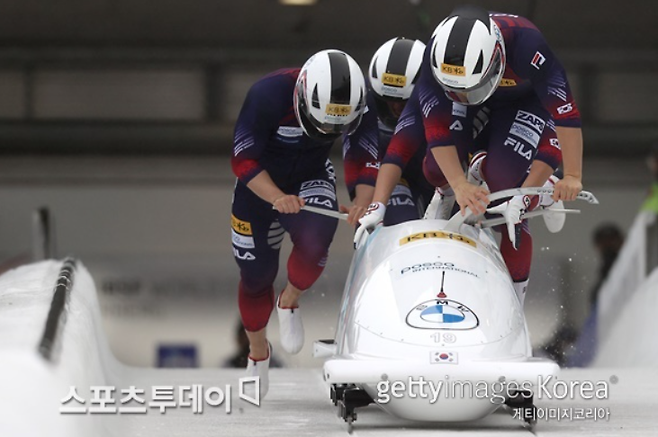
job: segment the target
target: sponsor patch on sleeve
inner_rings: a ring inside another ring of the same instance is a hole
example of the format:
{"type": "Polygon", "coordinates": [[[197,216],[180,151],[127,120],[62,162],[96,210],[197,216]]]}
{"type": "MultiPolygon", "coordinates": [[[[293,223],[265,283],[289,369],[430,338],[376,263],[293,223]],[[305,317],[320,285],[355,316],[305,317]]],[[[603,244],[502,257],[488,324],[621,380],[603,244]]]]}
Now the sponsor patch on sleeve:
{"type": "Polygon", "coordinates": [[[568,103],[564,105],[557,108],[557,110],[558,114],[562,115],[570,112],[573,110],[573,106],[572,103],[568,103]]]}
{"type": "Polygon", "coordinates": [[[556,148],[560,149],[560,147],[559,140],[556,138],[550,138],[549,141],[551,146],[555,147],[556,148]]]}
{"type": "Polygon", "coordinates": [[[546,59],[542,53],[538,51],[537,51],[533,57],[530,63],[531,65],[537,69],[541,69],[540,68],[544,63],[546,59]]]}

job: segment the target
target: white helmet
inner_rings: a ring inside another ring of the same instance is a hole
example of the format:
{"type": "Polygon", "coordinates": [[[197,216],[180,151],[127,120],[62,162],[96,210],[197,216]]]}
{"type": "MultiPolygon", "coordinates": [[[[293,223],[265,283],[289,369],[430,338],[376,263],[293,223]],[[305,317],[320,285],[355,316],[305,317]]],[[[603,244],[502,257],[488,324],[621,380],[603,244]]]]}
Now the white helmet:
{"type": "Polygon", "coordinates": [[[297,79],[294,94],[294,110],[300,126],[309,137],[324,141],[332,138],[336,138],[342,134],[352,134],[360,124],[365,109],[365,79],[357,63],[347,54],[338,50],[323,50],[310,57],[303,66],[297,79]]]}
{"type": "Polygon", "coordinates": [[[489,98],[497,88],[505,70],[505,45],[500,29],[490,17],[486,10],[473,6],[464,6],[455,9],[450,16],[441,22],[434,31],[431,49],[431,68],[434,76],[451,100],[468,105],[480,104],[489,98]]]}
{"type": "Polygon", "coordinates": [[[383,44],[375,53],[370,63],[369,74],[370,86],[374,93],[379,118],[385,124],[394,127],[400,114],[392,112],[388,102],[407,102],[418,78],[425,48],[425,44],[417,40],[411,40],[397,37],[390,40],[383,44]]]}

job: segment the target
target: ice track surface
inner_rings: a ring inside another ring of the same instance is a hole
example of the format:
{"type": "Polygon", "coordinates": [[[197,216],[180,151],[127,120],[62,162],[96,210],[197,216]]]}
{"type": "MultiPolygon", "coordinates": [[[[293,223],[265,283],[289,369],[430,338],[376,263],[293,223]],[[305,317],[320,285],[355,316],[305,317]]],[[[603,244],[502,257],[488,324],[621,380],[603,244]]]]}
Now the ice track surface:
{"type": "MultiPolygon", "coordinates": [[[[219,369],[167,370],[128,367],[118,362],[110,351],[100,323],[100,314],[93,280],[83,265],[78,264],[54,362],[46,361],[37,351],[53,296],[53,288],[62,264],[58,261],[47,261],[15,269],[0,278],[0,435],[13,437],[50,436],[84,437],[145,436],[347,436],[347,425],[338,418],[319,369],[275,369],[271,371],[270,392],[260,408],[238,399],[237,382],[243,371],[219,369]],[[101,414],[61,415],[59,409],[71,386],[75,386],[81,398],[90,400],[90,386],[114,386],[119,391],[132,385],[145,391],[147,414],[101,414]],[[149,408],[151,386],[190,386],[195,384],[224,388],[227,384],[233,386],[231,414],[225,412],[225,403],[215,408],[204,404],[204,413],[194,414],[192,408],[175,407],[162,414],[155,408],[149,408]]],[[[391,417],[373,405],[359,410],[352,436],[410,436],[449,435],[470,436],[538,435],[645,436],[655,435],[655,413],[658,409],[658,369],[598,369],[563,370],[560,380],[594,381],[616,379],[618,383],[610,384],[609,400],[564,399],[538,400],[537,407],[569,409],[598,407],[609,409],[609,420],[540,420],[532,432],[524,427],[503,410],[474,423],[431,424],[410,422],[391,417]]]]}

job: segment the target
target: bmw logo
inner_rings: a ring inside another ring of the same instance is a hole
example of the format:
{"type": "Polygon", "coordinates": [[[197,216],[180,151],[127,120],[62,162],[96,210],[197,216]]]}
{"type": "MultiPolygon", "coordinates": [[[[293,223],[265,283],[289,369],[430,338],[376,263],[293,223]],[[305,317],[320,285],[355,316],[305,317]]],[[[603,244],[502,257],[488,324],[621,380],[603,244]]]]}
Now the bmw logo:
{"type": "Polygon", "coordinates": [[[459,309],[446,305],[432,305],[421,311],[420,318],[426,321],[437,323],[457,323],[462,322],[465,318],[464,313],[459,309]]]}
{"type": "Polygon", "coordinates": [[[475,328],[479,325],[479,321],[476,315],[466,306],[458,302],[448,299],[440,299],[423,302],[412,309],[407,316],[406,321],[409,326],[422,329],[437,329],[466,330],[475,328]]]}

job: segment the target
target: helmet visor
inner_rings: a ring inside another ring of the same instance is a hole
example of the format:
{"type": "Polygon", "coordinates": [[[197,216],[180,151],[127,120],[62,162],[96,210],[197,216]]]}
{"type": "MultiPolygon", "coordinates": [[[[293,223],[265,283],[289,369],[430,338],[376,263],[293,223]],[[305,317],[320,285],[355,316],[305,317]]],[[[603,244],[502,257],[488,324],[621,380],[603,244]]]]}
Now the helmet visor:
{"type": "Polygon", "coordinates": [[[350,135],[354,133],[360,124],[362,116],[362,113],[358,117],[351,122],[346,124],[324,123],[319,122],[314,120],[310,117],[309,118],[311,122],[319,132],[325,135],[342,135],[340,134],[350,135]]]}
{"type": "MultiPolygon", "coordinates": [[[[319,109],[321,103],[307,101],[304,94],[304,87],[302,82],[298,80],[294,95],[294,110],[300,124],[308,136],[317,140],[326,140],[338,138],[341,134],[350,135],[355,132],[360,124],[363,114],[362,106],[357,107],[358,116],[348,123],[333,123],[316,119],[310,112],[309,106],[312,105],[319,109]]],[[[333,105],[342,107],[347,105],[333,105]]],[[[337,116],[334,118],[341,118],[337,116]]]]}
{"type": "Polygon", "coordinates": [[[467,105],[478,105],[485,101],[495,92],[502,77],[504,68],[502,51],[497,47],[489,68],[482,77],[478,84],[470,88],[459,88],[451,87],[443,83],[440,83],[445,92],[446,96],[451,100],[455,102],[467,105]]]}
{"type": "Polygon", "coordinates": [[[295,111],[298,116],[299,123],[307,135],[314,140],[323,142],[324,141],[332,141],[338,138],[342,135],[351,135],[357,129],[360,124],[362,118],[362,114],[349,124],[339,124],[321,123],[309,116],[302,108],[299,108],[295,111]]]}

